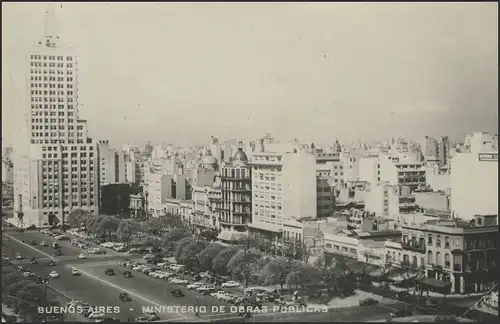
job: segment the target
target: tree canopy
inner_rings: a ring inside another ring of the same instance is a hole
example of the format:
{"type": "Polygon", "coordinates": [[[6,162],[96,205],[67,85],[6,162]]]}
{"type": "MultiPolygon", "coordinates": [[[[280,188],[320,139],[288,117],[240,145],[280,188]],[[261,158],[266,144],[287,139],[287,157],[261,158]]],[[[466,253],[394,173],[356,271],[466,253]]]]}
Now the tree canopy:
{"type": "Polygon", "coordinates": [[[252,266],[259,258],[261,256],[259,252],[255,250],[251,250],[245,251],[246,250],[241,250],[233,256],[227,265],[227,267],[231,274],[238,277],[245,282],[245,286],[248,286],[250,275],[252,270],[252,266]]]}
{"type": "Polygon", "coordinates": [[[208,243],[205,241],[192,241],[183,247],[180,255],[178,261],[179,263],[184,265],[190,269],[194,269],[199,264],[198,255],[207,247],[208,243]]]}
{"type": "Polygon", "coordinates": [[[273,285],[280,284],[282,290],[284,284],[286,284],[287,277],[292,269],[292,264],[285,258],[281,257],[276,259],[275,259],[268,262],[261,273],[261,279],[265,285],[273,285]]]}
{"type": "Polygon", "coordinates": [[[215,243],[211,243],[203,250],[199,253],[197,257],[198,259],[199,265],[203,270],[208,271],[214,271],[213,264],[214,260],[217,256],[225,247],[219,244],[215,243]]]}
{"type": "Polygon", "coordinates": [[[228,273],[228,264],[234,255],[236,255],[239,251],[239,249],[235,247],[227,247],[222,250],[219,253],[214,259],[212,263],[213,270],[218,274],[221,275],[227,275],[228,273]]]}
{"type": "Polygon", "coordinates": [[[91,216],[90,212],[86,210],[78,208],[77,209],[73,209],[69,214],[67,218],[68,224],[69,222],[70,227],[75,228],[79,228],[83,225],[86,226],[87,221],[91,216]]]}

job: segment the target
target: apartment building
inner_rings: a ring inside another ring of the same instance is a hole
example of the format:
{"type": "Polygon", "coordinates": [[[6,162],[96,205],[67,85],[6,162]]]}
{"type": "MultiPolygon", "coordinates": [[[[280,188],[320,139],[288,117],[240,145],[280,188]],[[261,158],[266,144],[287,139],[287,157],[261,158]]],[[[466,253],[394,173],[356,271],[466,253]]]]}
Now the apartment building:
{"type": "Polygon", "coordinates": [[[193,210],[192,208],[191,224],[196,232],[201,232],[207,229],[214,229],[218,228],[218,215],[220,208],[219,202],[221,201],[222,193],[221,188],[205,187],[193,187],[192,192],[193,210]]]}
{"type": "Polygon", "coordinates": [[[441,281],[443,286],[452,294],[462,294],[486,291],[491,287],[497,278],[498,268],[496,258],[499,240],[498,233],[498,215],[476,215],[471,223],[459,219],[429,221],[422,224],[406,224],[402,226],[402,245],[403,260],[406,264],[421,268],[425,271],[426,277],[441,281]]]}
{"type": "Polygon", "coordinates": [[[335,188],[332,184],[332,178],[328,176],[317,176],[316,196],[317,202],[317,209],[316,214],[318,218],[322,218],[331,216],[334,212],[335,198],[335,188]]]}
{"type": "Polygon", "coordinates": [[[399,218],[401,214],[407,214],[416,211],[418,207],[415,201],[415,197],[410,192],[410,188],[406,186],[395,185],[391,185],[387,183],[379,183],[379,185],[367,187],[365,194],[365,209],[370,212],[374,213],[378,216],[382,216],[394,220],[399,218]]]}
{"type": "Polygon", "coordinates": [[[474,215],[479,214],[498,214],[498,151],[493,151],[492,138],[491,134],[479,133],[475,133],[468,137],[466,146],[469,152],[459,153],[451,159],[451,175],[450,179],[451,191],[451,209],[455,216],[465,219],[473,219],[474,215]]]}
{"type": "Polygon", "coordinates": [[[377,175],[380,175],[380,181],[386,181],[390,185],[400,185],[409,187],[413,191],[418,188],[426,185],[426,171],[423,163],[419,158],[416,153],[402,153],[395,155],[383,155],[379,156],[379,162],[380,166],[377,171],[377,175]],[[381,174],[378,174],[379,170],[381,174]]]}
{"type": "Polygon", "coordinates": [[[224,230],[242,232],[247,232],[247,225],[252,223],[252,185],[251,168],[248,164],[248,159],[241,146],[234,156],[231,163],[223,166],[220,173],[222,197],[219,223],[224,230]]]}
{"type": "Polygon", "coordinates": [[[97,180],[97,157],[92,139],[87,136],[87,122],[79,118],[78,81],[78,60],[72,49],[61,45],[58,37],[51,35],[49,26],[44,39],[32,47],[26,59],[26,81],[28,105],[26,109],[24,130],[16,140],[13,157],[14,169],[14,210],[20,226],[51,224],[63,221],[72,209],[77,208],[85,209],[93,213],[97,213],[99,184],[97,180]]]}
{"type": "Polygon", "coordinates": [[[252,170],[252,220],[251,229],[273,240],[280,238],[286,240],[302,240],[302,228],[301,219],[315,218],[317,210],[316,189],[316,159],[313,153],[295,148],[291,151],[279,152],[266,152],[261,146],[261,152],[254,152],[250,163],[252,170]]]}
{"type": "Polygon", "coordinates": [[[152,173],[148,175],[148,185],[145,189],[145,193],[148,211],[153,216],[159,216],[164,215],[165,205],[164,207],[165,200],[171,198],[175,197],[175,187],[173,177],[168,175],[152,173]]]}
{"type": "Polygon", "coordinates": [[[99,171],[98,175],[99,179],[99,183],[101,187],[105,185],[119,183],[125,183],[128,181],[126,177],[127,173],[126,167],[127,157],[126,153],[123,151],[118,151],[114,149],[110,148],[109,141],[105,140],[101,140],[103,141],[98,141],[96,145],[99,163],[99,171]]]}

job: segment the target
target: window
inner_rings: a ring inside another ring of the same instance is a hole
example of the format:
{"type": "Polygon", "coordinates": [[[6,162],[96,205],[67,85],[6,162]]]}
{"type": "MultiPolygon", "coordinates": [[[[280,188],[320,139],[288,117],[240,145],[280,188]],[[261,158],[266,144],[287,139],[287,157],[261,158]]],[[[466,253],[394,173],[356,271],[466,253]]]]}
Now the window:
{"type": "Polygon", "coordinates": [[[436,254],[436,258],[435,262],[436,260],[435,264],[439,266],[440,264],[440,260],[441,256],[439,255],[442,253],[438,252],[436,254]]]}
{"type": "Polygon", "coordinates": [[[441,242],[440,237],[438,234],[436,237],[436,247],[441,247],[441,242]]]}
{"type": "Polygon", "coordinates": [[[445,248],[450,248],[449,237],[445,237],[445,248]]]}
{"type": "Polygon", "coordinates": [[[482,218],[478,217],[480,218],[477,218],[477,223],[478,225],[482,225],[482,218]]]}
{"type": "Polygon", "coordinates": [[[433,256],[432,251],[429,250],[427,254],[427,259],[429,264],[433,264],[433,256]]]}
{"type": "Polygon", "coordinates": [[[447,252],[445,255],[445,267],[450,267],[450,256],[447,252]]]}

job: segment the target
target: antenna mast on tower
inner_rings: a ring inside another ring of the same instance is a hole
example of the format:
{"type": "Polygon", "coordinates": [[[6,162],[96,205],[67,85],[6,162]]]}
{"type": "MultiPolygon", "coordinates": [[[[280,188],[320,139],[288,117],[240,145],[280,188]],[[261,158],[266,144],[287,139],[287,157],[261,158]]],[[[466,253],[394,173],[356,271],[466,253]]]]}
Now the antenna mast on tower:
{"type": "Polygon", "coordinates": [[[54,14],[54,5],[55,4],[51,3],[47,5],[47,7],[45,13],[44,31],[45,45],[48,47],[55,47],[56,45],[55,40],[52,38],[56,38],[58,39],[59,37],[52,35],[55,31],[54,14]]]}

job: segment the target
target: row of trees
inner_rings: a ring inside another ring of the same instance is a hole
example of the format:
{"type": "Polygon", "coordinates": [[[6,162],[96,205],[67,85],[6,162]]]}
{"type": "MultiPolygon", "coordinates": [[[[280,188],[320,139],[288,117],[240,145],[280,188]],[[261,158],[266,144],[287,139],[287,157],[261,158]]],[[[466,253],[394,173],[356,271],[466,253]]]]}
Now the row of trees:
{"type": "Polygon", "coordinates": [[[349,281],[333,276],[333,269],[341,264],[322,259],[317,265],[311,265],[300,258],[304,252],[298,252],[303,250],[300,245],[293,248],[286,246],[281,249],[275,248],[271,254],[263,250],[262,241],[252,236],[245,236],[239,239],[234,246],[226,246],[193,236],[190,231],[183,229],[174,229],[162,237],[163,248],[171,253],[180,264],[184,264],[187,268],[199,271],[208,271],[217,276],[229,276],[243,283],[247,288],[249,284],[267,285],[265,286],[278,285],[283,289],[286,285],[290,288],[325,287],[332,286],[331,291],[341,290],[348,294],[353,292],[354,287],[348,288],[349,281]]]}
{"type": "Polygon", "coordinates": [[[46,292],[43,286],[37,284],[34,280],[23,277],[21,273],[15,269],[12,265],[2,264],[2,276],[1,280],[2,284],[2,303],[14,309],[14,312],[20,315],[27,321],[36,321],[41,319],[37,307],[42,306],[60,306],[60,304],[50,292],[46,292]]]}

